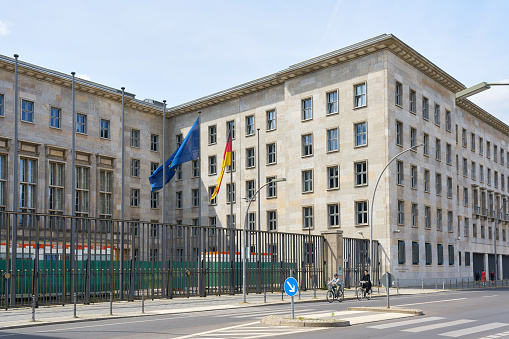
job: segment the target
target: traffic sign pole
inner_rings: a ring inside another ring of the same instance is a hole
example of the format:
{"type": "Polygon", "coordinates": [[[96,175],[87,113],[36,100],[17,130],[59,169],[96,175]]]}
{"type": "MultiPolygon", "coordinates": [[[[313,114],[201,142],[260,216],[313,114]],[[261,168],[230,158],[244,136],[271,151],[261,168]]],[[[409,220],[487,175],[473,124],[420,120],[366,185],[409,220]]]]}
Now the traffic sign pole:
{"type": "Polygon", "coordinates": [[[292,295],[291,300],[291,316],[293,320],[294,318],[294,298],[292,295]]]}
{"type": "Polygon", "coordinates": [[[287,295],[291,297],[291,314],[293,320],[294,318],[294,295],[297,294],[299,289],[297,280],[294,277],[290,277],[285,280],[284,285],[284,289],[287,295]]]}

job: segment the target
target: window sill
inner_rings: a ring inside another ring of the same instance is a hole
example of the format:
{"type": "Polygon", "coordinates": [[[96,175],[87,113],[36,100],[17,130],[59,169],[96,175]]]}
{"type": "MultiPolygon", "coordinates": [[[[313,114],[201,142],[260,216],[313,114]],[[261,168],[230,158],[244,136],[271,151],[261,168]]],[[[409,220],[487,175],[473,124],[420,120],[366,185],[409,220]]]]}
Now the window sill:
{"type": "Polygon", "coordinates": [[[367,183],[365,184],[354,185],[354,187],[359,188],[363,187],[367,187],[369,185],[367,183]]]}
{"type": "Polygon", "coordinates": [[[362,224],[356,224],[353,226],[358,227],[365,227],[370,225],[368,223],[364,223],[362,224]]]}
{"type": "Polygon", "coordinates": [[[328,188],[325,190],[330,191],[335,191],[339,190],[339,187],[335,187],[333,188],[328,188]]]}
{"type": "Polygon", "coordinates": [[[60,127],[49,126],[50,129],[57,130],[62,130],[62,128],[60,127]]]}
{"type": "Polygon", "coordinates": [[[305,122],[312,121],[313,120],[312,116],[311,118],[305,119],[301,119],[301,122],[305,122]]]}
{"type": "Polygon", "coordinates": [[[330,150],[326,152],[326,154],[337,153],[339,152],[339,149],[335,149],[337,150],[330,150]]]}
{"type": "Polygon", "coordinates": [[[367,103],[366,105],[359,106],[352,108],[355,110],[365,108],[367,107],[367,103]]]}
{"type": "Polygon", "coordinates": [[[354,149],[366,147],[369,145],[367,144],[363,144],[365,145],[356,145],[355,144],[354,149]]]}
{"type": "Polygon", "coordinates": [[[331,113],[326,113],[326,116],[333,116],[339,114],[339,112],[335,112],[331,113]]]}

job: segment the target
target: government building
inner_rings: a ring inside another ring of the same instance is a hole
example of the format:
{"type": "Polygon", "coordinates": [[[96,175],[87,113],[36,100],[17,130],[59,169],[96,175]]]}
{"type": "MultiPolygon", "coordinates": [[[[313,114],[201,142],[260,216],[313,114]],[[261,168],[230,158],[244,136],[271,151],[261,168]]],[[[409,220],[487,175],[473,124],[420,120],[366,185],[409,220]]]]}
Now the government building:
{"type": "Polygon", "coordinates": [[[471,278],[475,269],[495,270],[495,237],[499,277],[509,279],[509,213],[505,204],[509,196],[509,126],[467,99],[456,99],[455,94],[466,87],[392,34],[376,37],[291,66],[281,71],[220,92],[166,109],[166,130],[163,134],[163,104],[153,100],[137,100],[133,94],[81,79],[75,81],[76,131],[73,131],[72,76],[19,61],[18,143],[19,159],[14,159],[15,101],[14,59],[0,55],[0,210],[13,210],[14,162],[19,161],[20,210],[27,212],[70,215],[74,206],[76,215],[116,219],[121,219],[121,203],[124,198],[124,219],[163,222],[163,203],[166,222],[176,224],[243,228],[245,217],[249,228],[272,232],[287,232],[319,235],[323,232],[340,230],[346,238],[370,239],[371,201],[378,177],[388,162],[399,153],[416,146],[396,158],[382,175],[375,195],[373,215],[373,237],[382,248],[381,265],[402,279],[443,278],[471,278]],[[166,189],[166,201],[162,201],[162,191],[151,192],[148,176],[180,146],[199,113],[200,117],[200,159],[182,164],[166,189]],[[216,185],[229,131],[232,135],[232,164],[225,172],[219,194],[210,202],[209,197],[216,185]],[[72,132],[76,132],[75,183],[72,182],[72,132]],[[248,199],[254,196],[257,189],[275,178],[286,178],[281,182],[269,184],[256,195],[247,215],[248,199]],[[122,100],[124,96],[124,141],[122,145],[122,100]],[[124,193],[122,198],[122,160],[125,169],[124,193]]]}

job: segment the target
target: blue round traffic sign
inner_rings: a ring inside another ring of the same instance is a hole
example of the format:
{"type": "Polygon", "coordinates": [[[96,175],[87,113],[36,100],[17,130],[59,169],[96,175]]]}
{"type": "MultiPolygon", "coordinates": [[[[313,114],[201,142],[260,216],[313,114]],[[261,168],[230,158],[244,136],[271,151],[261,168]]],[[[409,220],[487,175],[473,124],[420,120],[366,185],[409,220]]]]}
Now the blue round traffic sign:
{"type": "Polygon", "coordinates": [[[298,291],[298,283],[296,279],[292,277],[289,277],[285,280],[284,285],[284,289],[286,294],[291,297],[292,296],[294,296],[298,291]]]}

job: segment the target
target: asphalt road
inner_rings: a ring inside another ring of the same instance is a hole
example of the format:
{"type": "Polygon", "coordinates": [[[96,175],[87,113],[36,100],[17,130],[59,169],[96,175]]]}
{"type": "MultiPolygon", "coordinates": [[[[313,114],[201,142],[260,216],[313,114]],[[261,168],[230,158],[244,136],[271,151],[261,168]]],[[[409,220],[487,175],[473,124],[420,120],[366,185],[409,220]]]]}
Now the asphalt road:
{"type": "MultiPolygon", "coordinates": [[[[422,309],[426,315],[375,322],[336,329],[271,327],[260,324],[259,320],[264,316],[273,314],[290,315],[290,305],[277,305],[218,311],[207,311],[190,314],[155,316],[135,318],[106,320],[35,327],[0,331],[0,338],[142,338],[260,338],[264,337],[295,338],[339,337],[354,338],[443,338],[483,338],[489,336],[493,338],[509,337],[509,288],[491,289],[449,292],[391,297],[391,306],[398,306],[422,309]]],[[[341,312],[352,306],[386,306],[386,298],[375,298],[370,301],[361,301],[353,300],[330,304],[326,302],[302,303],[296,304],[295,313],[296,317],[314,313],[341,312]]]]}

